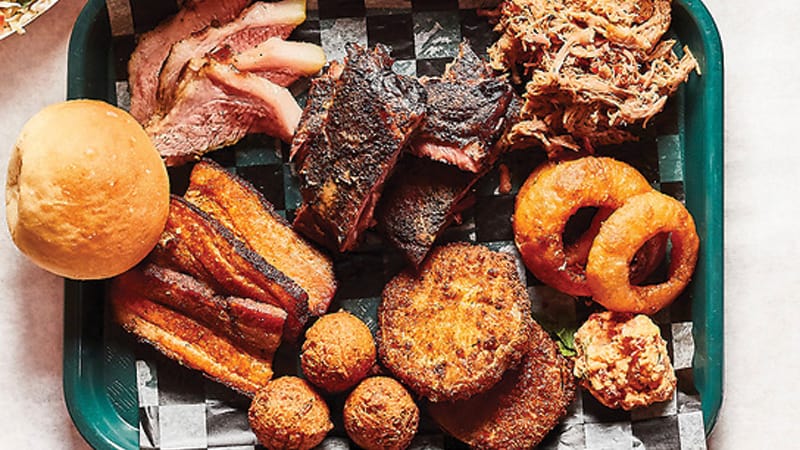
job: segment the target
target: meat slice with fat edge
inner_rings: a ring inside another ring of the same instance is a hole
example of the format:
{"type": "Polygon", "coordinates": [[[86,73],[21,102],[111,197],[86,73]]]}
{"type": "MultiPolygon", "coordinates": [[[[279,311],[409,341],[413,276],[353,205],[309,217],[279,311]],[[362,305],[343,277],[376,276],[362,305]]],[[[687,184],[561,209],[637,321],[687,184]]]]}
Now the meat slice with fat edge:
{"type": "Polygon", "coordinates": [[[325,66],[326,59],[323,49],[319,46],[311,43],[286,41],[282,39],[273,37],[255,47],[236,53],[228,46],[213,52],[212,57],[220,62],[232,64],[237,70],[256,74],[278,85],[287,87],[299,79],[316,74],[325,66]]]}
{"type": "Polygon", "coordinates": [[[392,70],[393,61],[387,48],[379,44],[371,51],[354,44],[347,44],[348,54],[343,64],[333,66],[326,75],[314,81],[300,129],[291,146],[298,169],[303,204],[294,222],[295,228],[316,241],[338,251],[347,251],[356,247],[363,231],[371,225],[374,209],[386,179],[394,167],[402,149],[424,116],[425,110],[425,91],[415,79],[395,74],[392,70]]]}
{"type": "Polygon", "coordinates": [[[273,37],[287,38],[296,26],[306,20],[305,0],[283,0],[275,3],[257,2],[242,12],[240,16],[228,23],[218,27],[210,26],[174,44],[160,71],[158,89],[158,100],[162,108],[172,104],[181,74],[190,61],[196,58],[201,58],[223,46],[230,47],[235,54],[254,47],[273,37]]]}
{"type": "Polygon", "coordinates": [[[185,6],[175,15],[140,37],[128,63],[129,83],[131,97],[130,112],[140,123],[145,124],[158,109],[157,95],[161,68],[168,55],[173,44],[215,23],[224,23],[233,19],[249,4],[250,0],[198,0],[185,2],[185,6]]]}
{"type": "Polygon", "coordinates": [[[168,166],[180,165],[197,158],[208,152],[237,142],[249,133],[264,133],[290,142],[300,119],[302,111],[295,99],[288,90],[252,73],[242,73],[227,65],[204,59],[194,60],[182,79],[173,104],[165,116],[156,118],[147,125],[146,130],[168,166]]]}

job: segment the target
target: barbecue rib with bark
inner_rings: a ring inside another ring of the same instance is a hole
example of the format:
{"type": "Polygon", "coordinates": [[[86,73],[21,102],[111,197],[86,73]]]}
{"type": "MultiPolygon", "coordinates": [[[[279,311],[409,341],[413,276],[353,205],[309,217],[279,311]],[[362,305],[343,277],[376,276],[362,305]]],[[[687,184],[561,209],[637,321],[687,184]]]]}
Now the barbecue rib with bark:
{"type": "Polygon", "coordinates": [[[306,20],[305,0],[284,0],[276,3],[257,2],[242,12],[240,16],[228,23],[218,27],[211,26],[173,45],[159,75],[158,99],[162,106],[167,106],[172,104],[181,74],[189,62],[196,58],[201,58],[221,47],[228,47],[235,53],[248,50],[274,37],[286,39],[295,27],[306,20]]]}
{"type": "Polygon", "coordinates": [[[396,171],[389,180],[376,211],[376,218],[379,228],[388,241],[400,250],[409,262],[416,267],[420,265],[438,237],[460,212],[470,206],[470,188],[481,175],[462,171],[455,167],[426,159],[410,156],[401,160],[396,171]]]}
{"type": "Polygon", "coordinates": [[[146,130],[168,166],[179,165],[198,158],[205,153],[235,143],[249,133],[265,133],[290,143],[302,111],[292,94],[285,88],[277,85],[255,74],[239,72],[230,66],[203,58],[192,61],[183,76],[173,104],[165,116],[156,118],[147,125],[146,130]]]}
{"type": "Polygon", "coordinates": [[[231,231],[199,208],[180,197],[173,196],[170,205],[170,211],[162,237],[149,257],[156,264],[189,274],[212,287],[215,291],[268,303],[284,309],[288,314],[283,333],[290,341],[297,338],[309,317],[308,295],[299,285],[269,263],[245,243],[235,237],[231,231]]]}
{"type": "Polygon", "coordinates": [[[126,292],[168,307],[200,323],[222,337],[262,358],[271,358],[280,344],[283,327],[287,316],[285,311],[272,305],[245,298],[219,296],[209,286],[188,275],[152,264],[142,264],[113,279],[111,286],[111,297],[122,296],[126,292]]]}
{"type": "Polygon", "coordinates": [[[272,356],[265,358],[258,357],[244,351],[211,329],[168,308],[123,290],[117,295],[111,297],[110,301],[115,320],[127,331],[134,334],[141,340],[150,344],[166,356],[190,368],[201,371],[210,378],[247,395],[252,396],[269,382],[273,375],[272,364],[272,356]]]}
{"type": "Polygon", "coordinates": [[[201,160],[192,170],[189,187],[184,198],[231,230],[237,238],[246,243],[269,263],[299,285],[308,294],[308,307],[312,315],[319,316],[326,312],[337,287],[332,261],[328,257],[305,241],[294,231],[286,220],[275,212],[274,207],[250,184],[210,160],[201,160]]]}
{"type": "Polygon", "coordinates": [[[303,204],[294,222],[296,228],[312,239],[338,251],[346,251],[355,248],[363,231],[371,225],[373,212],[384,183],[395,164],[409,137],[424,117],[426,96],[424,89],[416,80],[396,74],[391,70],[393,61],[386,46],[378,45],[371,51],[354,44],[347,44],[348,55],[342,66],[334,65],[324,77],[314,81],[300,130],[293,141],[292,150],[298,169],[303,204]]]}
{"type": "Polygon", "coordinates": [[[145,124],[158,109],[157,95],[161,68],[174,44],[207,27],[213,23],[225,23],[233,19],[249,4],[251,0],[197,0],[189,2],[174,16],[161,24],[153,30],[141,36],[128,64],[129,80],[131,96],[130,112],[140,123],[145,124]]]}
{"type": "Polygon", "coordinates": [[[419,132],[411,142],[410,149],[413,154],[458,166],[462,170],[478,173],[486,171],[495,161],[503,148],[498,143],[508,125],[507,112],[515,96],[512,86],[505,79],[495,78],[489,68],[474,52],[465,40],[460,46],[459,54],[448,66],[441,78],[424,78],[420,79],[427,93],[427,115],[419,132]]]}

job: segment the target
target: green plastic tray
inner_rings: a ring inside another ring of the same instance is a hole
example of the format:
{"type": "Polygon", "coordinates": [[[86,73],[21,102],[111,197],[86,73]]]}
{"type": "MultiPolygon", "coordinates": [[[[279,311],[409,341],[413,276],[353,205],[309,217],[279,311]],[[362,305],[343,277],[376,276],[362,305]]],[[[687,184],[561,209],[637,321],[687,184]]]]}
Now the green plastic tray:
{"type": "MultiPolygon", "coordinates": [[[[707,435],[714,426],[722,401],[723,355],[723,55],[718,31],[707,9],[700,0],[679,0],[673,4],[673,29],[683,43],[689,45],[700,64],[702,77],[692,77],[685,89],[683,114],[685,119],[684,140],[684,185],[687,206],[694,216],[701,241],[699,260],[692,287],[694,335],[696,348],[694,363],[694,380],[700,394],[707,435]]],[[[65,401],[77,429],[94,448],[129,449],[138,448],[138,410],[134,362],[129,340],[122,336],[118,327],[106,326],[105,283],[65,280],[64,360],[63,364],[65,401]]],[[[93,98],[115,103],[114,70],[109,21],[104,0],[89,0],[75,24],[69,47],[68,76],[68,98],[93,98]]]]}

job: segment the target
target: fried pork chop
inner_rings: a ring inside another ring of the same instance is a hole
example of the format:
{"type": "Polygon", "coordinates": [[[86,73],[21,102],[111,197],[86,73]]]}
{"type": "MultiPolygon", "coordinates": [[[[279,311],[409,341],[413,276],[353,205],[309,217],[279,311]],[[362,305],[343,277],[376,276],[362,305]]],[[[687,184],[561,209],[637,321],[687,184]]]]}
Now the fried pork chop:
{"type": "Polygon", "coordinates": [[[434,249],[418,274],[406,271],[392,279],[384,289],[378,313],[379,329],[379,352],[382,363],[398,378],[419,394],[435,402],[465,399],[489,389],[499,381],[505,371],[520,361],[529,343],[531,321],[529,296],[519,277],[514,260],[510,255],[492,251],[484,246],[456,243],[434,249]]]}
{"type": "Polygon", "coordinates": [[[314,80],[298,131],[294,137],[291,153],[297,166],[303,203],[293,225],[308,237],[331,248],[342,252],[355,248],[363,231],[372,225],[373,212],[385,181],[395,165],[405,144],[424,116],[426,95],[422,87],[415,79],[395,74],[392,70],[393,61],[386,46],[380,44],[370,51],[354,44],[347,44],[348,55],[343,64],[333,64],[324,76],[314,80]]]}
{"type": "Polygon", "coordinates": [[[571,363],[559,353],[555,343],[539,325],[534,322],[528,350],[519,367],[509,370],[498,384],[490,390],[466,400],[450,403],[429,403],[429,412],[433,418],[445,431],[474,448],[485,450],[518,450],[534,448],[566,414],[566,409],[574,398],[576,386],[571,370],[571,363]]]}

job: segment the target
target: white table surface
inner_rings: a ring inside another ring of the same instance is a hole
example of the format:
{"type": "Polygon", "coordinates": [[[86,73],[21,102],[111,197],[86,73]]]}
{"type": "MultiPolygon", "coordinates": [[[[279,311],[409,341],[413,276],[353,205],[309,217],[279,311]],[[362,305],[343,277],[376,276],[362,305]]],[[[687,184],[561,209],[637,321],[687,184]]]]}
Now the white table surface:
{"type": "MultiPolygon", "coordinates": [[[[800,421],[800,391],[795,384],[800,373],[800,333],[798,325],[800,274],[794,266],[800,253],[798,183],[800,176],[800,115],[800,55],[795,31],[800,14],[800,2],[789,0],[705,0],[724,36],[726,105],[725,170],[725,350],[726,354],[724,403],[718,423],[708,443],[714,449],[800,448],[794,430],[800,421]]],[[[88,448],[71,423],[63,402],[62,379],[62,280],[31,265],[14,247],[4,225],[0,227],[0,448],[19,449],[88,448]]],[[[30,26],[28,34],[0,41],[0,170],[4,182],[8,158],[17,134],[26,120],[45,105],[65,99],[67,46],[70,29],[85,0],[61,0],[53,10],[30,26]]],[[[0,223],[5,224],[4,207],[0,213],[0,223]]]]}

